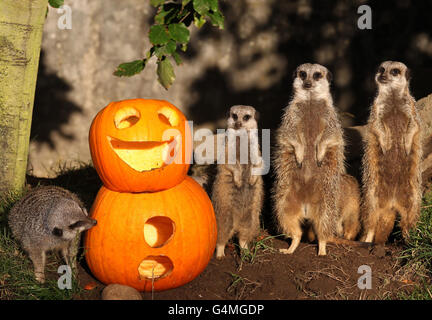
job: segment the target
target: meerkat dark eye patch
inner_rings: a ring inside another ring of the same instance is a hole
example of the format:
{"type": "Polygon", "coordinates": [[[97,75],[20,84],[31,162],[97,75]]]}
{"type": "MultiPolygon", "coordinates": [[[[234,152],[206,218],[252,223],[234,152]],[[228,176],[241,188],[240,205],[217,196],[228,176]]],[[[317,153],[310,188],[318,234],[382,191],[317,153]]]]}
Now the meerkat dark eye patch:
{"type": "Polygon", "coordinates": [[[233,112],[232,117],[234,121],[237,121],[238,117],[236,113],[235,115],[233,112]]]}
{"type": "Polygon", "coordinates": [[[318,80],[322,78],[322,74],[319,72],[315,72],[313,75],[313,79],[316,80],[318,80]]]}
{"type": "Polygon", "coordinates": [[[85,222],[83,221],[78,221],[74,223],[70,225],[69,224],[69,229],[73,230],[80,227],[85,225],[85,222]]]}
{"type": "Polygon", "coordinates": [[[385,72],[385,69],[382,67],[381,66],[378,70],[378,73],[382,73],[381,74],[385,72]]]}
{"type": "Polygon", "coordinates": [[[300,71],[299,73],[299,77],[303,80],[307,78],[307,73],[304,71],[300,71]]]}
{"type": "Polygon", "coordinates": [[[56,227],[52,230],[52,233],[53,235],[58,237],[62,237],[63,233],[63,230],[56,227]]]}
{"type": "Polygon", "coordinates": [[[395,68],[391,70],[390,73],[394,76],[400,75],[401,73],[400,69],[395,68]]]}
{"type": "Polygon", "coordinates": [[[243,117],[243,121],[247,121],[252,117],[250,115],[246,115],[243,117]]]}

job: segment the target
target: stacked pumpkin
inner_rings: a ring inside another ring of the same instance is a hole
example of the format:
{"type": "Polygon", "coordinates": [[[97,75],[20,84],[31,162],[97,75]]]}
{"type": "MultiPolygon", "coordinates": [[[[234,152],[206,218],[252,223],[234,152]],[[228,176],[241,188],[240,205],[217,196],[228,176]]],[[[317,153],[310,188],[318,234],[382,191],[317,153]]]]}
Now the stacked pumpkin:
{"type": "Polygon", "coordinates": [[[111,103],[98,113],[92,123],[89,136],[90,149],[94,166],[104,184],[97,195],[90,214],[98,222],[97,226],[89,230],[85,237],[86,260],[91,271],[99,280],[106,284],[116,283],[130,286],[142,291],[163,290],[180,286],[192,280],[204,270],[211,258],[216,244],[216,222],[211,201],[202,187],[187,175],[192,151],[191,134],[186,118],[174,105],[162,100],[135,99],[111,103]]]}

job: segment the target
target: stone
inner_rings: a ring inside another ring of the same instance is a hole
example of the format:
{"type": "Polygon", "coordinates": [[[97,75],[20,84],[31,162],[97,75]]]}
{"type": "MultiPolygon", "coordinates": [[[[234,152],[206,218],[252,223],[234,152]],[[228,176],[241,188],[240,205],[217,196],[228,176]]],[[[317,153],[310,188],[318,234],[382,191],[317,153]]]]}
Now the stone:
{"type": "Polygon", "coordinates": [[[102,292],[102,300],[142,300],[142,296],[141,296],[140,292],[133,288],[128,286],[117,284],[111,284],[107,286],[106,286],[102,292]]]}

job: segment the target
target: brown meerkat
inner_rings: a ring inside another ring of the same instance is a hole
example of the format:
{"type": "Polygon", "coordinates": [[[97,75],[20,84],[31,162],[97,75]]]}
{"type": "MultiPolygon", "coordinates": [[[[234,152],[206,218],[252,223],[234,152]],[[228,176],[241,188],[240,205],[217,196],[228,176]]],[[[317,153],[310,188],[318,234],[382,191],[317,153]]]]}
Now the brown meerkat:
{"type": "Polygon", "coordinates": [[[385,61],[380,66],[375,76],[378,92],[371,109],[364,143],[365,147],[363,162],[364,205],[362,215],[365,233],[364,235],[365,241],[384,244],[393,229],[397,212],[400,216],[400,225],[404,238],[408,236],[409,230],[415,226],[419,217],[421,201],[421,160],[422,154],[420,121],[415,104],[415,100],[411,95],[409,89],[409,71],[404,63],[392,61],[385,61]]]}
{"type": "Polygon", "coordinates": [[[273,191],[275,207],[275,215],[282,232],[292,239],[291,245],[285,253],[292,254],[299,244],[302,236],[302,225],[305,220],[309,221],[318,240],[318,255],[326,255],[326,244],[336,233],[336,222],[340,216],[338,205],[341,191],[341,177],[345,173],[344,158],[344,142],[342,129],[330,92],[331,73],[323,65],[306,63],[299,66],[295,71],[293,87],[294,91],[293,99],[285,109],[276,137],[277,148],[274,157],[276,179],[273,191]]]}
{"type": "Polygon", "coordinates": [[[237,105],[230,108],[225,141],[225,151],[223,164],[218,160],[217,171],[213,186],[211,199],[214,207],[217,222],[218,232],[216,251],[216,258],[220,259],[224,257],[224,249],[229,239],[237,232],[240,247],[247,250],[249,242],[259,233],[259,216],[262,208],[264,191],[262,177],[256,170],[263,164],[259,149],[257,130],[257,112],[252,106],[237,105]]]}

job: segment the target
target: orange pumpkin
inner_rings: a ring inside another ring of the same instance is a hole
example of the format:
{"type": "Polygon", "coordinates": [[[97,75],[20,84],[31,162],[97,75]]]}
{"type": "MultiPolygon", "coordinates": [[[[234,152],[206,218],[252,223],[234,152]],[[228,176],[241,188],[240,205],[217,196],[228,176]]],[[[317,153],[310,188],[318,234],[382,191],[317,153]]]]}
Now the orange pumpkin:
{"type": "Polygon", "coordinates": [[[97,225],[87,232],[85,238],[86,261],[94,276],[106,284],[118,283],[130,286],[142,291],[152,291],[152,282],[155,290],[163,290],[177,287],[187,283],[195,278],[204,270],[211,258],[215,248],[217,235],[215,218],[211,201],[202,187],[188,176],[182,183],[170,189],[153,193],[120,193],[101,187],[91,210],[91,217],[98,221],[97,225]]]}
{"type": "Polygon", "coordinates": [[[99,112],[94,119],[90,128],[89,141],[91,154],[94,166],[105,186],[114,191],[131,192],[159,191],[173,187],[184,179],[188,170],[192,152],[191,133],[186,119],[182,112],[173,105],[163,100],[135,99],[111,103],[99,112]]]}

